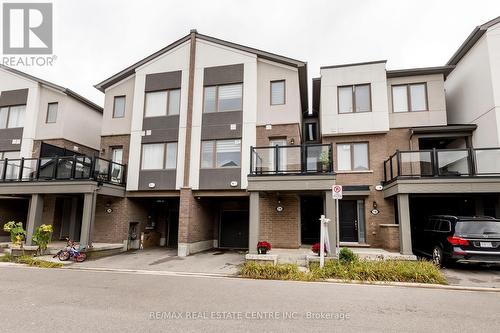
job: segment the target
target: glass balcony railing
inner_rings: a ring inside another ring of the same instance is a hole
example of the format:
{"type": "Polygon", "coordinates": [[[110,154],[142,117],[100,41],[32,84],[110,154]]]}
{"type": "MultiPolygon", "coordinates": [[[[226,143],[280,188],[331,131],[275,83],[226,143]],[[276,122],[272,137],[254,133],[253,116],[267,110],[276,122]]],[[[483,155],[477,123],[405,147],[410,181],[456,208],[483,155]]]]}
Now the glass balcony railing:
{"type": "Polygon", "coordinates": [[[410,151],[397,151],[384,162],[384,176],[386,183],[401,178],[440,177],[456,177],[479,176],[500,176],[500,148],[468,148],[464,149],[441,149],[410,151]]]}
{"type": "Polygon", "coordinates": [[[97,157],[91,157],[90,156],[63,156],[32,158],[10,159],[0,160],[0,182],[25,181],[74,180],[91,180],[125,186],[125,175],[126,167],[127,166],[97,157]]]}
{"type": "Polygon", "coordinates": [[[251,147],[251,167],[250,175],[275,175],[298,174],[310,174],[333,173],[332,146],[329,144],[312,144],[308,145],[267,146],[263,147],[251,147]]]}

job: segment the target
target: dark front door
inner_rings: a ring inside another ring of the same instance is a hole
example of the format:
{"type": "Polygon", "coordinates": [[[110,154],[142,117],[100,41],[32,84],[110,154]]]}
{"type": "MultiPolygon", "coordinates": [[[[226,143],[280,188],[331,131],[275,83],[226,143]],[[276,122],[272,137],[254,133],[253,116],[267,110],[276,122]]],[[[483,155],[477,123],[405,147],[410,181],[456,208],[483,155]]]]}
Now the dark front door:
{"type": "Polygon", "coordinates": [[[324,211],[323,202],[323,197],[319,196],[302,196],[301,199],[301,204],[300,208],[301,214],[301,243],[311,245],[320,242],[320,224],[319,220],[324,211]]]}
{"type": "Polygon", "coordinates": [[[339,200],[339,224],[340,242],[358,242],[358,227],[357,204],[357,200],[339,200]]]}
{"type": "Polygon", "coordinates": [[[220,231],[219,248],[228,248],[247,249],[248,247],[249,219],[249,215],[248,211],[221,211],[220,227],[220,231]]]}

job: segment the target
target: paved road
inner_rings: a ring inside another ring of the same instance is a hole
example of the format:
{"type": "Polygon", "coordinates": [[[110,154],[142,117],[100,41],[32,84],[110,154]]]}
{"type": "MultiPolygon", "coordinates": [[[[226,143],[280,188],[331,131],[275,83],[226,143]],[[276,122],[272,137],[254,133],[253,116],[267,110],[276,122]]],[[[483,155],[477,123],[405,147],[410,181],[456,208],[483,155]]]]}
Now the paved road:
{"type": "Polygon", "coordinates": [[[442,270],[449,284],[455,285],[475,287],[500,288],[500,265],[461,264],[456,264],[449,267],[447,267],[442,270]]]}
{"type": "Polygon", "coordinates": [[[491,292],[475,292],[380,286],[274,281],[261,281],[232,278],[215,278],[188,276],[163,276],[126,273],[83,271],[64,269],[40,269],[0,266],[1,332],[189,332],[193,331],[216,332],[296,332],[309,332],[314,330],[352,332],[425,332],[468,331],[495,332],[500,326],[500,294],[491,292]],[[323,319],[307,319],[308,312],[323,313],[323,319]],[[187,312],[196,312],[197,319],[186,319],[187,312]],[[271,316],[275,319],[255,319],[259,316],[271,316]],[[161,312],[152,316],[150,312],[161,312]]]}

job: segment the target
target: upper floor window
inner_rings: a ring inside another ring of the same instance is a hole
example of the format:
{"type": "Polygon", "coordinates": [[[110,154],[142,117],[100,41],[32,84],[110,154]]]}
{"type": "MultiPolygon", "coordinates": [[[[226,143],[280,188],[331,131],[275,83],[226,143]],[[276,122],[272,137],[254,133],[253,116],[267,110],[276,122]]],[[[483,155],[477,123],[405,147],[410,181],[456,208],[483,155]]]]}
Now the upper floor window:
{"type": "Polygon", "coordinates": [[[271,81],[271,105],[280,105],[285,104],[285,80],[281,80],[277,81],[271,81]]]}
{"type": "Polygon", "coordinates": [[[371,88],[370,84],[361,84],[357,85],[344,86],[338,87],[338,112],[341,113],[366,112],[371,112],[371,88]]]}
{"type": "Polygon", "coordinates": [[[126,97],[124,96],[116,96],[114,97],[113,112],[113,118],[123,118],[125,115],[125,103],[126,97]]]}
{"type": "Polygon", "coordinates": [[[49,103],[47,108],[46,123],[56,123],[57,117],[58,107],[58,103],[56,102],[52,103],[49,103]]]}
{"type": "Polygon", "coordinates": [[[317,123],[306,123],[306,133],[305,133],[307,142],[308,141],[313,141],[317,140],[317,123]]]}
{"type": "Polygon", "coordinates": [[[145,117],[154,117],[170,115],[178,115],[180,110],[180,89],[175,89],[173,90],[168,90],[152,92],[147,92],[145,99],[145,117]]]}
{"type": "Polygon", "coordinates": [[[151,170],[172,169],[176,169],[177,155],[177,142],[171,142],[167,143],[159,143],[143,144],[142,149],[141,170],[151,170]]]}
{"type": "Polygon", "coordinates": [[[425,83],[415,83],[417,84],[412,84],[396,85],[392,86],[392,90],[393,112],[425,111],[428,110],[427,99],[427,88],[425,83]]]}
{"type": "Polygon", "coordinates": [[[0,129],[5,128],[17,128],[25,126],[24,125],[25,111],[26,105],[19,105],[17,106],[12,106],[4,107],[0,108],[0,129]]]}
{"type": "Polygon", "coordinates": [[[340,171],[354,171],[369,170],[368,143],[338,143],[337,146],[337,169],[340,171]]]}
{"type": "Polygon", "coordinates": [[[202,141],[201,164],[201,168],[214,168],[237,167],[241,166],[241,140],[222,140],[202,141]]]}
{"type": "Polygon", "coordinates": [[[206,113],[216,112],[233,111],[242,111],[242,104],[243,84],[239,83],[240,84],[232,84],[216,86],[208,86],[204,88],[204,104],[203,111],[206,113]]]}

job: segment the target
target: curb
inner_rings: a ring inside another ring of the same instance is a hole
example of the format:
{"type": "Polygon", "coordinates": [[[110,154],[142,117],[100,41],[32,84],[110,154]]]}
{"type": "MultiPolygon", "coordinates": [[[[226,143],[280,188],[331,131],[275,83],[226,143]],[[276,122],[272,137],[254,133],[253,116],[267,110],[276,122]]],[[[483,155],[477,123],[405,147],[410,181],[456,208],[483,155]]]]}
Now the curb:
{"type": "Polygon", "coordinates": [[[146,270],[124,269],[105,268],[91,267],[87,267],[68,266],[59,269],[91,271],[102,272],[126,273],[133,274],[151,275],[174,276],[183,276],[200,277],[223,278],[238,278],[239,276],[235,274],[215,273],[191,272],[162,271],[146,270]]]}

